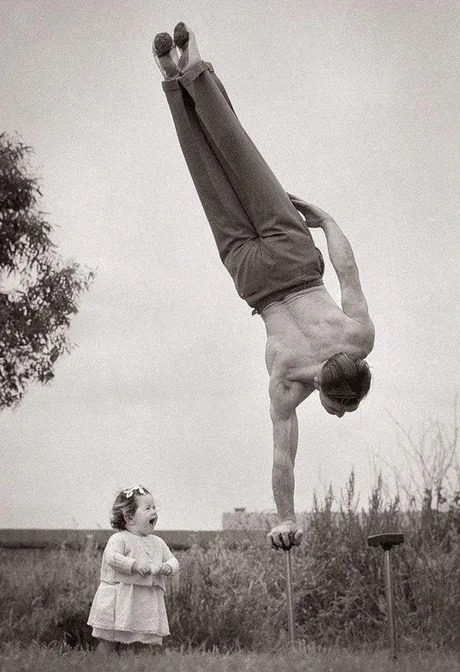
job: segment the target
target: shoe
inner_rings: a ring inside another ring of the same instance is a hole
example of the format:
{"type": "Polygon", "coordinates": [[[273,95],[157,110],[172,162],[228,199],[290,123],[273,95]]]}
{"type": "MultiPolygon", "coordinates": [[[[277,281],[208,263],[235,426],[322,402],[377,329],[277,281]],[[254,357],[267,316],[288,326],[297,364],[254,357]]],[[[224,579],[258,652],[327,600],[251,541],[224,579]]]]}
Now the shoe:
{"type": "Polygon", "coordinates": [[[180,74],[178,66],[178,56],[176,47],[171,36],[167,33],[160,33],[155,36],[153,44],[153,52],[155,60],[165,79],[174,79],[180,74]]]}
{"type": "Polygon", "coordinates": [[[176,25],[174,32],[174,42],[181,53],[177,66],[182,74],[191,68],[196,63],[202,60],[194,33],[187,27],[185,23],[181,22],[176,25]]]}

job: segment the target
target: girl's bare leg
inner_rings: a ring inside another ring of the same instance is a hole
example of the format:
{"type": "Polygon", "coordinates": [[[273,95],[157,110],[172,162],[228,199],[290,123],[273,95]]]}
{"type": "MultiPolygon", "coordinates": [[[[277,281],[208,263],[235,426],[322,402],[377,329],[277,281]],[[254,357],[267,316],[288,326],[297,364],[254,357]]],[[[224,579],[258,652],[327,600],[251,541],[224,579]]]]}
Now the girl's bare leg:
{"type": "Polygon", "coordinates": [[[96,653],[103,655],[109,655],[116,652],[117,648],[117,642],[113,642],[101,639],[100,638],[98,645],[96,649],[96,653]]]}

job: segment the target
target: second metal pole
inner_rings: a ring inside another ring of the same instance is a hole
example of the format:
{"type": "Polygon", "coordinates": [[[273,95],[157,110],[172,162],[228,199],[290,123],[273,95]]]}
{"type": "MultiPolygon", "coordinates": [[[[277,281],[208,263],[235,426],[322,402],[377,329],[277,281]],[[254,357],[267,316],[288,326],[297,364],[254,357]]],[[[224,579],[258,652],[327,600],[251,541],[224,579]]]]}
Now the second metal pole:
{"type": "Polygon", "coordinates": [[[291,550],[285,551],[286,567],[286,591],[287,597],[288,619],[288,627],[289,641],[292,646],[294,643],[294,615],[293,606],[292,583],[291,558],[291,550]]]}
{"type": "Polygon", "coordinates": [[[384,551],[385,579],[386,594],[388,611],[389,625],[389,633],[390,655],[393,660],[396,660],[396,638],[395,625],[394,602],[394,593],[392,572],[390,554],[390,549],[386,548],[384,551]]]}

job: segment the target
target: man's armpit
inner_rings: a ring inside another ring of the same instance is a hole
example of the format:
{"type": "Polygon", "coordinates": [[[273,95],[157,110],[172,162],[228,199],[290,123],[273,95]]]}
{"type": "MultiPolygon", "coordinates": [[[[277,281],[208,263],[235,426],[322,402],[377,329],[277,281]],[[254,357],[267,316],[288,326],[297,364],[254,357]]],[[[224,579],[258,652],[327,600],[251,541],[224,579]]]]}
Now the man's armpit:
{"type": "Polygon", "coordinates": [[[313,390],[313,388],[309,389],[305,384],[298,382],[290,382],[286,383],[280,381],[271,387],[270,391],[271,409],[271,418],[288,419],[292,414],[300,403],[305,400],[313,390]]]}

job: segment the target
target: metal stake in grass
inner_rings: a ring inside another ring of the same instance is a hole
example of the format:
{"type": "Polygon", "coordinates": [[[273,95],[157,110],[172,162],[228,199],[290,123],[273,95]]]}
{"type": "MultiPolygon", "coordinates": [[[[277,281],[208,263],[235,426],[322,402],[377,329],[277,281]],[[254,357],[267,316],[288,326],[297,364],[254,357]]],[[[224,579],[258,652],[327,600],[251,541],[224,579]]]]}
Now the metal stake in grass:
{"type": "Polygon", "coordinates": [[[375,535],[368,537],[368,546],[375,547],[382,546],[384,553],[385,583],[385,588],[387,605],[389,620],[389,631],[390,657],[395,661],[397,657],[395,624],[394,611],[394,589],[391,562],[390,553],[391,549],[394,545],[398,545],[404,543],[404,535],[399,533],[386,533],[375,535]]]}
{"type": "Polygon", "coordinates": [[[293,606],[292,583],[291,553],[290,549],[285,550],[286,569],[286,590],[287,598],[288,620],[288,628],[289,642],[291,646],[294,645],[294,615],[293,606]]]}

